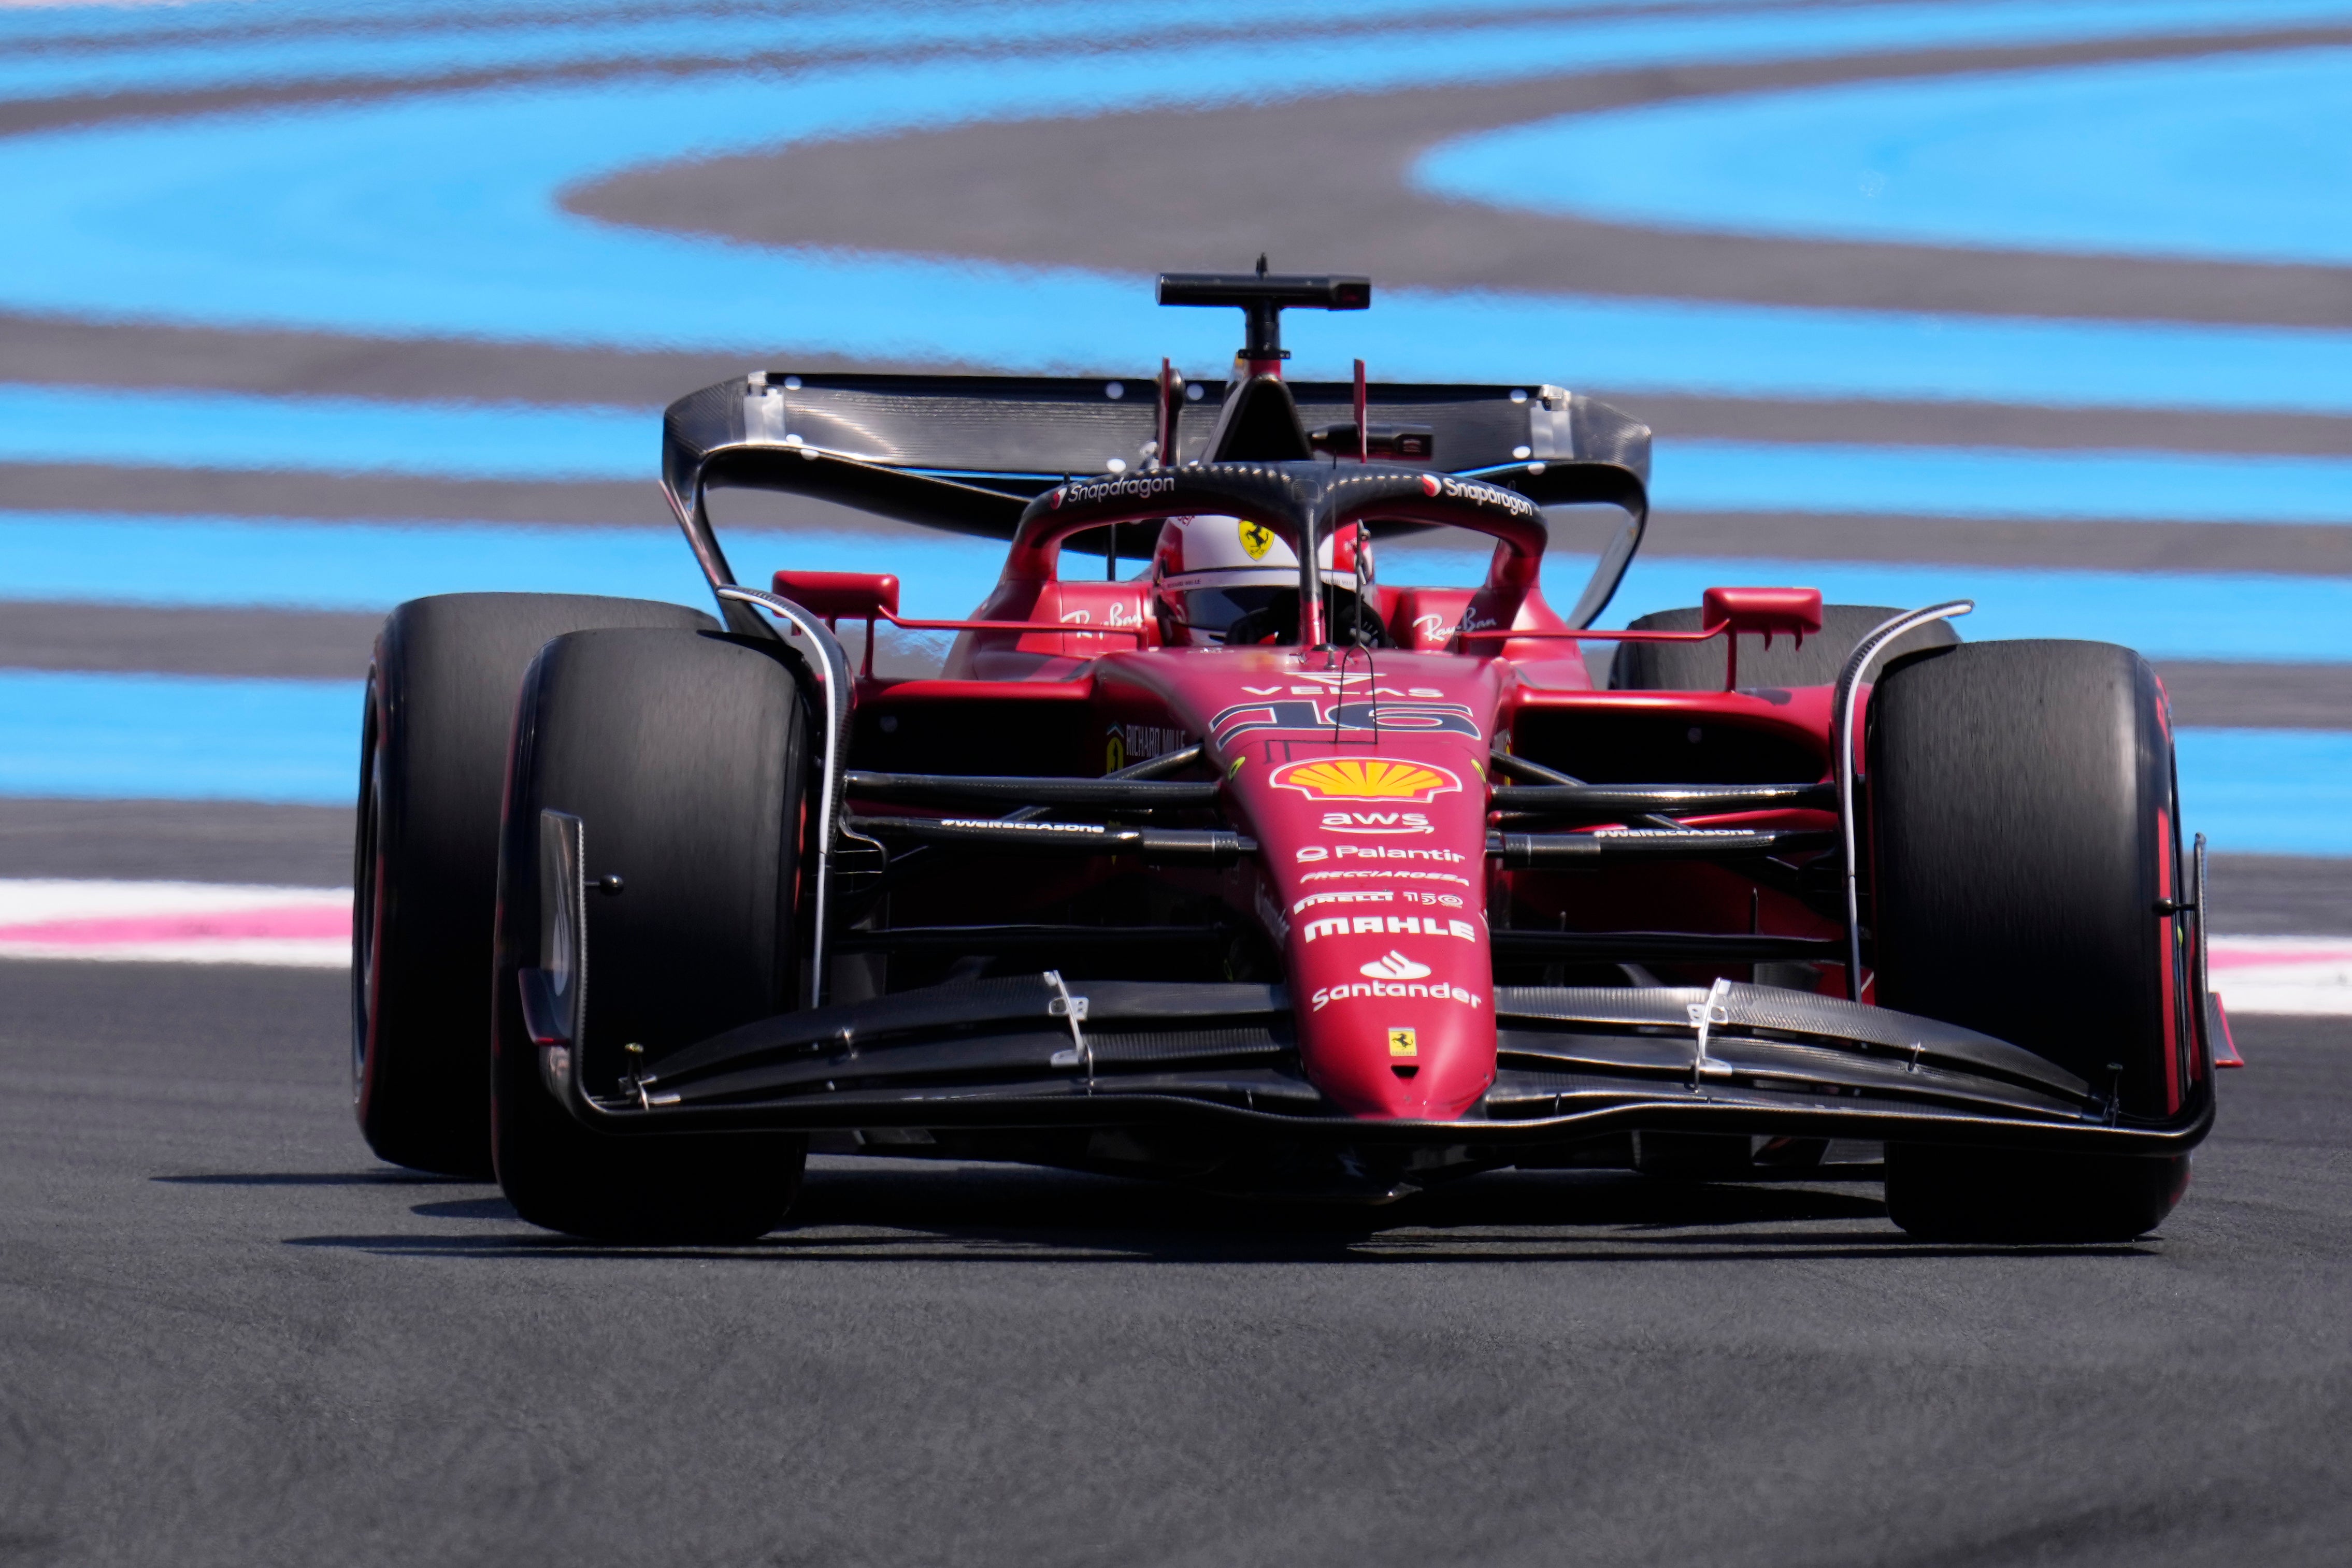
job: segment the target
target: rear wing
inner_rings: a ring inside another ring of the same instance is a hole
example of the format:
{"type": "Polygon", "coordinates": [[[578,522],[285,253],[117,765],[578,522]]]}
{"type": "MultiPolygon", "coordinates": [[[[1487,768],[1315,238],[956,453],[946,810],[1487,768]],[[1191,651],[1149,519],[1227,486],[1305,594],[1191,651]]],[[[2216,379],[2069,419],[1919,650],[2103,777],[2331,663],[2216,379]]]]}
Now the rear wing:
{"type": "MultiPolygon", "coordinates": [[[[1142,471],[1158,465],[1163,420],[1175,463],[1209,459],[1228,384],[1134,379],[788,373],[768,371],[718,384],[677,400],[665,413],[662,486],[714,589],[734,581],[710,526],[703,497],[710,487],[747,487],[798,494],[929,527],[1010,540],[1029,500],[1072,476],[1142,471]]],[[[1358,433],[1354,382],[1265,382],[1296,404],[1296,428],[1314,450],[1354,455],[1366,441],[1386,460],[1489,478],[1544,503],[1605,499],[1624,507],[1633,519],[1603,558],[1612,588],[1637,547],[1645,519],[1651,432],[1622,411],[1554,385],[1367,384],[1364,434],[1358,433]]]]}

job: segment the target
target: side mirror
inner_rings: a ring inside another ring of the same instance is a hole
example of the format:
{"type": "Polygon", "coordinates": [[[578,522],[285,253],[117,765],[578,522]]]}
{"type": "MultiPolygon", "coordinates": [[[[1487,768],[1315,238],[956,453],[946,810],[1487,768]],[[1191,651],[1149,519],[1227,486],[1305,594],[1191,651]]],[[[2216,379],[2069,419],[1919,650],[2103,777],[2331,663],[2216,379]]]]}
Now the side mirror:
{"type": "Polygon", "coordinates": [[[899,583],[896,574],[779,570],[772,575],[772,591],[828,620],[845,618],[871,620],[898,615],[899,583]]]}
{"type": "Polygon", "coordinates": [[[1727,655],[1726,691],[1738,688],[1738,636],[1744,632],[1760,633],[1768,649],[1775,632],[1788,632],[1800,647],[1806,636],[1819,633],[1822,626],[1822,595],[1819,590],[1773,587],[1711,587],[1704,592],[1701,621],[1704,631],[1726,633],[1727,655]]]}
{"type": "Polygon", "coordinates": [[[1804,637],[1819,633],[1822,626],[1822,601],[1819,589],[1765,587],[1713,587],[1704,592],[1701,624],[1708,632],[1727,628],[1731,635],[1751,632],[1763,635],[1768,648],[1775,632],[1789,632],[1801,646],[1804,637]]]}

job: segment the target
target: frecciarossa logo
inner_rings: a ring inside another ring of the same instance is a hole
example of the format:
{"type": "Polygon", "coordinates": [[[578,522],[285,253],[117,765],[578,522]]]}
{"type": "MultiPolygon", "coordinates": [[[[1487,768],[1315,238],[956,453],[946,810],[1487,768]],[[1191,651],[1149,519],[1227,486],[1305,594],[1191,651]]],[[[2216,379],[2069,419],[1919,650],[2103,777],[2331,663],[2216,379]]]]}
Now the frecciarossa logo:
{"type": "Polygon", "coordinates": [[[1420,476],[1420,484],[1425,495],[1434,498],[1440,497],[1467,500],[1476,505],[1496,508],[1522,517],[1532,517],[1539,510],[1532,501],[1514,491],[1482,482],[1433,474],[1424,474],[1420,476]]]}
{"type": "Polygon", "coordinates": [[[1176,483],[1173,476],[1166,475],[1147,475],[1069,484],[1056,488],[1048,495],[1049,509],[1058,509],[1066,500],[1074,504],[1107,500],[1120,497],[1145,497],[1172,490],[1176,483]]]}

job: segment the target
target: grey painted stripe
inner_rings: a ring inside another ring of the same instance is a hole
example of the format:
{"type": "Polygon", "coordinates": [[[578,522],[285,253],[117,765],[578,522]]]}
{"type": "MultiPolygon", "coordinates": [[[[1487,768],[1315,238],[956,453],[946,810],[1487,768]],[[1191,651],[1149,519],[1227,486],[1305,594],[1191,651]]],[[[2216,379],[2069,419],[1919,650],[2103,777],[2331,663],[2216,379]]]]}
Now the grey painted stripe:
{"type": "Polygon", "coordinates": [[[0,464],[0,511],[56,511],[349,520],[370,519],[512,522],[639,527],[667,525],[670,519],[650,470],[645,482],[535,482],[161,468],[118,468],[98,465],[0,464]]]}
{"type": "Polygon", "coordinates": [[[162,672],[232,676],[355,680],[365,675],[381,616],[371,613],[127,608],[90,603],[19,601],[0,603],[0,667],[91,671],[162,672]]]}
{"type": "Polygon", "coordinates": [[[2237,935],[2352,934],[2352,861],[2217,853],[2210,858],[2210,917],[2216,932],[2237,935]]]}
{"type": "Polygon", "coordinates": [[[0,311],[0,380],[53,384],[202,387],[241,392],[563,403],[607,403],[657,409],[686,392],[783,361],[803,371],[956,369],[954,365],[855,361],[829,355],[769,352],[749,347],[736,354],[575,349],[552,344],[489,342],[465,339],[394,339],[319,332],[90,321],[0,311]]]}
{"type": "MultiPolygon", "coordinates": [[[[972,373],[986,367],[947,362],[858,361],[789,350],[719,354],[618,350],[459,340],[393,340],[325,333],[91,322],[0,312],[0,375],[12,382],[82,386],[206,388],[239,392],[635,406],[651,411],[687,392],[756,368],[972,373]]],[[[2352,454],[2352,418],[2309,414],[2052,409],[2006,404],[1741,398],[1612,392],[1605,387],[1580,387],[1637,413],[1663,434],[1869,444],[2182,450],[2321,455],[2352,454]]]]}
{"type": "Polygon", "coordinates": [[[1604,387],[1580,388],[1647,421],[1659,435],[1862,444],[2173,451],[2316,455],[2352,455],[2352,419],[2324,415],[2189,412],[2172,410],[2058,409],[2009,404],[1847,400],[1754,399],[1649,393],[1615,393],[1604,387]]]}
{"type": "MultiPolygon", "coordinates": [[[[162,879],[320,886],[349,885],[352,881],[353,812],[348,808],[267,805],[251,803],[23,799],[0,798],[0,875],[16,877],[162,879]]],[[[356,795],[357,735],[353,734],[352,771],[356,795]]]]}
{"type": "Polygon", "coordinates": [[[1819,306],[2082,318],[2342,326],[2352,294],[2352,270],[1660,232],[1440,200],[1409,188],[1404,176],[1422,151],[1460,134],[1582,110],[1788,87],[2094,61],[2172,57],[2352,40],[2352,28],[2334,26],[2195,37],[2149,37],[2013,47],[1905,51],[1831,58],[1609,72],[1214,108],[953,126],[630,171],[572,191],[568,207],[607,221],[769,244],[960,256],[1142,274],[1162,268],[1223,267],[1265,250],[1286,266],[1366,271],[1389,287],[1561,291],[1819,306]]]}
{"type": "Polygon", "coordinates": [[[1909,561],[2127,570],[2236,571],[2352,576],[2352,527],[2080,520],[2054,523],[1907,516],[1748,512],[1660,512],[1643,548],[1651,556],[1743,556],[1831,560],[1909,561]]]}
{"type": "Polygon", "coordinates": [[[2182,727],[2294,728],[2352,730],[2352,676],[2343,666],[2161,661],[2156,665],[2170,697],[2173,721],[2182,727]]]}
{"type": "MultiPolygon", "coordinates": [[[[0,465],[0,523],[6,513],[82,512],[154,516],[281,517],[331,522],[374,520],[672,528],[676,526],[650,472],[643,482],[539,482],[165,468],[116,468],[100,465],[0,465]]],[[[711,497],[710,510],[722,528],[806,528],[916,540],[934,537],[928,530],[816,499],[744,490],[723,490],[711,497]]]]}

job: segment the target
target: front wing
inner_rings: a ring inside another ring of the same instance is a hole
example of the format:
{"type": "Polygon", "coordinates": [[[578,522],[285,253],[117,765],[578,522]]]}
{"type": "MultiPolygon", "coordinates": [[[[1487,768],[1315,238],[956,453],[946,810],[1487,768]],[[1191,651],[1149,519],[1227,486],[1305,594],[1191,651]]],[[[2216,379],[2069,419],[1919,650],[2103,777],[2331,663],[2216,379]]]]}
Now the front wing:
{"type": "Polygon", "coordinates": [[[1273,985],[1096,981],[1066,985],[1054,973],[936,987],[761,1019],[666,1056],[657,1066],[592,1084],[576,1046],[584,953],[562,966],[521,970],[524,1011],[548,1087],[582,1123],[615,1134],[709,1130],[988,1129],[1004,1131],[1198,1125],[1246,1140],[1360,1147],[1444,1145],[1487,1159],[1633,1130],[2005,1145],[2149,1155],[2182,1153],[2204,1136],[2213,1113],[2207,1073],[2195,1102],[2161,1124],[2125,1118],[2104,1090],[2030,1052],[1969,1030],[1878,1008],[1771,987],[1720,982],[1714,988],[1498,988],[1494,999],[1500,1043],[1497,1079],[1472,1117],[1458,1122],[1362,1121],[1329,1103],[1299,1070],[1286,989],[1273,985]]]}

